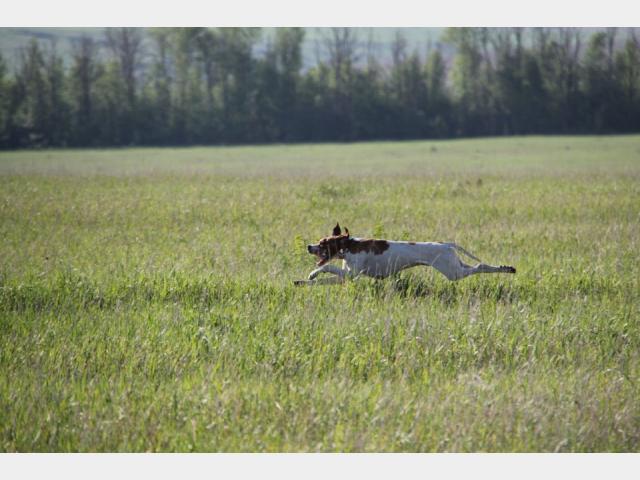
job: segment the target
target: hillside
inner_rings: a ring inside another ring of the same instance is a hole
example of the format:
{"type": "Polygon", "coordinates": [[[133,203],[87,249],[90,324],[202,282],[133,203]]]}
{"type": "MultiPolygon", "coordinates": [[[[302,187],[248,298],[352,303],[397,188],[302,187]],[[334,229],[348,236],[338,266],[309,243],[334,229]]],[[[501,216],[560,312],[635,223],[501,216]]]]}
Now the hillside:
{"type": "MultiPolygon", "coordinates": [[[[33,37],[46,44],[54,43],[56,47],[66,58],[70,55],[73,41],[79,39],[84,35],[92,37],[100,41],[104,39],[104,28],[31,28],[0,28],[0,51],[5,59],[11,64],[16,62],[21,50],[33,37]]],[[[378,58],[390,59],[390,47],[398,29],[392,28],[353,28],[363,48],[369,42],[378,58]]],[[[322,40],[328,33],[329,28],[308,28],[303,51],[305,67],[313,66],[317,61],[318,54],[322,55],[322,40]]],[[[416,48],[423,53],[429,41],[436,42],[444,28],[402,28],[402,33],[406,37],[410,50],[416,48]]],[[[263,28],[260,42],[257,46],[258,51],[263,51],[272,36],[275,28],[263,28]]]]}

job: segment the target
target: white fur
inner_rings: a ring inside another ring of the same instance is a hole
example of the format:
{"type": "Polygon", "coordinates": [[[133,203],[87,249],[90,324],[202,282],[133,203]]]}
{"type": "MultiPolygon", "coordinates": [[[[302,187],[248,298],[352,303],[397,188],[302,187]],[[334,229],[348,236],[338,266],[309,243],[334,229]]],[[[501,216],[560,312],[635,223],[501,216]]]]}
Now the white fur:
{"type": "Polygon", "coordinates": [[[342,268],[327,263],[309,273],[309,280],[313,280],[321,273],[330,273],[336,275],[341,281],[346,277],[354,278],[360,275],[364,275],[377,278],[384,278],[394,274],[404,269],[420,265],[431,266],[453,281],[478,273],[497,273],[502,272],[515,273],[514,268],[502,266],[498,267],[479,263],[474,266],[466,265],[457,255],[456,250],[460,251],[474,259],[481,261],[454,243],[423,242],[415,243],[400,241],[387,241],[390,247],[379,255],[372,252],[362,252],[354,254],[347,251],[342,254],[343,264],[342,268]]]}

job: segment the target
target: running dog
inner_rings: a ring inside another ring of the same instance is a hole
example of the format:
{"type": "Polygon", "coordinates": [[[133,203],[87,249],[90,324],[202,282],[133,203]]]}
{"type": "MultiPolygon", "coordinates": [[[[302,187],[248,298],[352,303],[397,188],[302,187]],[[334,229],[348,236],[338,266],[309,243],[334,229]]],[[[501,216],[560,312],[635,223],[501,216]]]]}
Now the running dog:
{"type": "MultiPolygon", "coordinates": [[[[454,243],[393,241],[350,237],[347,227],[343,233],[338,223],[333,229],[332,236],[321,239],[316,245],[307,245],[308,252],[318,257],[317,267],[308,276],[309,281],[313,281],[320,273],[330,273],[336,275],[335,280],[341,283],[346,277],[353,278],[362,275],[380,279],[385,278],[407,268],[421,265],[433,267],[451,281],[456,281],[471,275],[482,273],[517,273],[513,266],[494,266],[482,263],[481,260],[454,243]],[[457,250],[480,263],[474,266],[466,265],[457,254],[457,250]],[[328,263],[334,259],[343,259],[342,269],[328,263]]],[[[296,284],[308,283],[303,281],[296,284]]]]}

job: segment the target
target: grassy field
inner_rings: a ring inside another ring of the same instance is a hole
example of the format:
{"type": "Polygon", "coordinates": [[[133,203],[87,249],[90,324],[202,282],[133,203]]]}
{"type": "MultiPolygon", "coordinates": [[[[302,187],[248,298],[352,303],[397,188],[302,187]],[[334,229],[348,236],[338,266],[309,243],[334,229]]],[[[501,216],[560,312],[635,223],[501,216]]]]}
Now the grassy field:
{"type": "Polygon", "coordinates": [[[0,451],[640,451],[640,267],[640,136],[516,138],[456,141],[216,148],[0,152],[0,451]],[[293,287],[292,280],[305,278],[315,263],[303,246],[328,234],[337,220],[355,235],[396,239],[455,241],[488,263],[515,265],[517,275],[477,275],[452,284],[431,268],[413,269],[387,281],[361,280],[331,287],[293,287]]]}

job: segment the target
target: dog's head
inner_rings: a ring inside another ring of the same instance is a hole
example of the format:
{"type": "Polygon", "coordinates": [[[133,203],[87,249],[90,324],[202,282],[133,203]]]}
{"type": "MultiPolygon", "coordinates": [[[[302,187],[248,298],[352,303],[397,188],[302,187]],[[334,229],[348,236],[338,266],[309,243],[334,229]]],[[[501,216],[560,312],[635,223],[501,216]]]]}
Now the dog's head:
{"type": "Polygon", "coordinates": [[[349,240],[349,232],[347,228],[345,228],[345,233],[343,234],[339,225],[340,224],[336,224],[330,237],[326,237],[320,240],[318,244],[312,245],[308,245],[307,249],[310,254],[316,255],[319,259],[316,266],[322,266],[334,258],[341,258],[343,251],[347,248],[349,240]]]}

